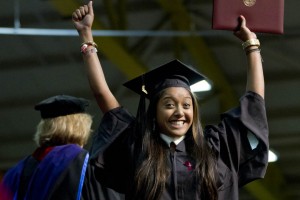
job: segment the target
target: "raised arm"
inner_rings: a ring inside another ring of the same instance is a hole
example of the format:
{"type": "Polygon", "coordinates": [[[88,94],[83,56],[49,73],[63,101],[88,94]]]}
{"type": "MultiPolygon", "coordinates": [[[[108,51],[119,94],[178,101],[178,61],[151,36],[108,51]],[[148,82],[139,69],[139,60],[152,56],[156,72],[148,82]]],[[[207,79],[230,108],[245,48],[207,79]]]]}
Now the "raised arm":
{"type": "Polygon", "coordinates": [[[254,92],[258,94],[264,98],[264,92],[265,88],[263,71],[262,60],[260,53],[259,45],[257,44],[257,40],[253,40],[253,39],[257,39],[257,37],[255,33],[250,31],[247,27],[246,24],[246,19],[242,16],[239,17],[240,23],[238,29],[234,33],[245,45],[245,49],[244,49],[247,56],[248,65],[247,72],[247,81],[246,90],[254,92]],[[251,45],[248,46],[247,43],[251,45]]]}
{"type": "Polygon", "coordinates": [[[75,10],[72,15],[72,19],[75,27],[78,32],[81,39],[82,44],[88,44],[86,45],[82,45],[81,48],[86,71],[90,86],[91,89],[96,99],[98,105],[103,113],[108,111],[119,106],[118,102],[110,90],[105,79],[102,67],[97,54],[95,50],[96,45],[93,42],[92,27],[94,16],[92,1],[91,1],[86,5],[82,6],[75,10]]]}

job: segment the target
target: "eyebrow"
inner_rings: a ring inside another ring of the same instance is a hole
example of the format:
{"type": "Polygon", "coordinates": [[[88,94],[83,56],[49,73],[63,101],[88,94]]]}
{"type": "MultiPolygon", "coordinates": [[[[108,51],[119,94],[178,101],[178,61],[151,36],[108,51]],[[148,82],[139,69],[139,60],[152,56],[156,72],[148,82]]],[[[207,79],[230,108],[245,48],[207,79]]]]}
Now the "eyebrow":
{"type": "MultiPolygon", "coordinates": [[[[174,96],[173,96],[166,94],[167,95],[163,95],[161,98],[162,100],[169,99],[174,99],[174,96]]],[[[190,96],[185,96],[182,98],[187,99],[191,99],[192,101],[192,97],[190,96]]]]}

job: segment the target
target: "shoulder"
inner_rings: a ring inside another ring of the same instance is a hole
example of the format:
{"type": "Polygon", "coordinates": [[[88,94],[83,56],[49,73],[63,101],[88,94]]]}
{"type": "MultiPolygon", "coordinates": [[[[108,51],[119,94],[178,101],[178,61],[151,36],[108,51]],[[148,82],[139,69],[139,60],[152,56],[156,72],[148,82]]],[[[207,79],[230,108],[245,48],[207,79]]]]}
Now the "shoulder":
{"type": "Polygon", "coordinates": [[[111,118],[118,120],[126,122],[132,122],[135,118],[128,110],[121,106],[116,108],[115,108],[105,113],[104,112],[103,119],[113,119],[111,118]]]}

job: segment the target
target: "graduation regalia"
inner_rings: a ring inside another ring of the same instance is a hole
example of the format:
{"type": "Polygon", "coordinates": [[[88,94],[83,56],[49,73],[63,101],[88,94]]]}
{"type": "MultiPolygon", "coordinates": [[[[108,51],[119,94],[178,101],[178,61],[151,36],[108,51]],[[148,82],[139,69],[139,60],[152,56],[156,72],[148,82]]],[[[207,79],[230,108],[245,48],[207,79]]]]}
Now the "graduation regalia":
{"type": "Polygon", "coordinates": [[[77,145],[69,144],[70,145],[65,145],[53,147],[49,153],[40,161],[32,155],[19,162],[16,166],[9,170],[4,177],[1,187],[6,188],[7,191],[13,199],[49,199],[47,200],[56,199],[69,199],[80,200],[82,188],[89,157],[88,152],[77,145]]]}
{"type": "MultiPolygon", "coordinates": [[[[206,126],[204,130],[204,135],[209,147],[215,154],[217,166],[216,175],[217,179],[218,197],[219,200],[238,200],[238,188],[256,179],[263,178],[265,174],[268,162],[268,127],[264,99],[257,94],[249,91],[241,97],[239,106],[221,115],[221,119],[219,124],[206,126]],[[254,147],[249,140],[249,136],[254,136],[257,144],[254,147]]],[[[93,140],[91,160],[91,164],[95,167],[95,175],[97,180],[107,187],[119,192],[124,193],[127,199],[131,199],[132,191],[131,184],[133,180],[135,161],[135,144],[139,136],[134,133],[134,126],[136,119],[127,111],[122,107],[118,107],[104,114],[104,115],[96,135],[93,140]]],[[[177,145],[174,152],[162,141],[168,156],[168,166],[171,172],[161,196],[160,199],[166,200],[207,199],[202,197],[199,190],[197,178],[194,172],[195,161],[188,153],[187,148],[190,144],[190,136],[188,133],[184,140],[177,145]]],[[[173,61],[162,67],[149,72],[124,84],[129,88],[151,100],[152,95],[167,87],[186,87],[189,81],[194,82],[198,79],[204,79],[201,75],[177,61],[173,61]],[[160,80],[168,80],[158,85],[155,83],[160,80]],[[167,77],[171,72],[172,78],[167,77]],[[141,92],[141,88],[146,90],[141,92]]],[[[139,112],[142,107],[139,107],[138,115],[143,116],[143,112],[139,112]]],[[[141,122],[139,117],[136,122],[141,122]]]]}
{"type": "MultiPolygon", "coordinates": [[[[40,199],[47,200],[80,200],[81,198],[84,181],[89,159],[89,153],[77,144],[67,144],[71,143],[73,138],[65,138],[66,136],[60,132],[55,138],[52,134],[46,138],[41,139],[42,135],[38,135],[38,142],[40,147],[31,155],[22,160],[14,167],[7,172],[3,178],[0,188],[1,193],[0,196],[2,200],[21,200],[25,199],[30,200],[40,199]]],[[[35,105],[35,109],[39,111],[43,120],[46,120],[73,114],[81,113],[85,113],[87,107],[89,103],[86,99],[65,95],[58,95],[46,99],[35,105]]],[[[45,121],[41,121],[42,123],[46,123],[45,121]]],[[[87,128],[89,128],[89,124],[87,124],[87,128]]],[[[84,139],[82,139],[82,143],[84,143],[84,139]]]]}
{"type": "MultiPolygon", "coordinates": [[[[263,178],[266,171],[268,160],[268,129],[265,110],[264,101],[260,96],[252,92],[248,92],[240,99],[240,106],[229,111],[223,114],[221,121],[218,125],[210,125],[205,127],[205,135],[207,140],[211,147],[215,150],[217,159],[217,175],[218,179],[217,183],[219,196],[219,200],[238,200],[238,188],[256,179],[263,178]],[[258,144],[253,150],[248,139],[248,134],[253,134],[257,139],[258,144]]],[[[135,118],[123,108],[119,107],[105,114],[100,125],[97,136],[94,139],[93,148],[98,149],[97,153],[93,157],[93,162],[100,175],[99,180],[104,182],[107,186],[120,192],[129,192],[128,185],[131,181],[127,174],[132,174],[130,169],[134,154],[130,154],[132,145],[127,145],[134,141],[126,141],[126,138],[131,139],[130,135],[131,125],[135,118]]],[[[167,185],[173,180],[175,180],[175,189],[172,187],[166,188],[161,199],[179,199],[200,199],[199,195],[196,190],[193,174],[193,160],[186,152],[186,144],[188,144],[188,137],[176,146],[176,150],[171,157],[173,161],[170,160],[170,168],[178,173],[172,174],[167,185]]]]}

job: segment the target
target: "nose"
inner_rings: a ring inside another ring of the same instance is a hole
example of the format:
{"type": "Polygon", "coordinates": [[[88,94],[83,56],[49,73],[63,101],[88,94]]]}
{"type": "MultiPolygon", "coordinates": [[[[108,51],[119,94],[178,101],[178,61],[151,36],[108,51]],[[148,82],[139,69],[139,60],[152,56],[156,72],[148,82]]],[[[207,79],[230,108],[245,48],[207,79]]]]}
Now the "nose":
{"type": "Polygon", "coordinates": [[[177,106],[174,114],[175,116],[180,117],[184,115],[183,108],[181,106],[177,106]]]}

